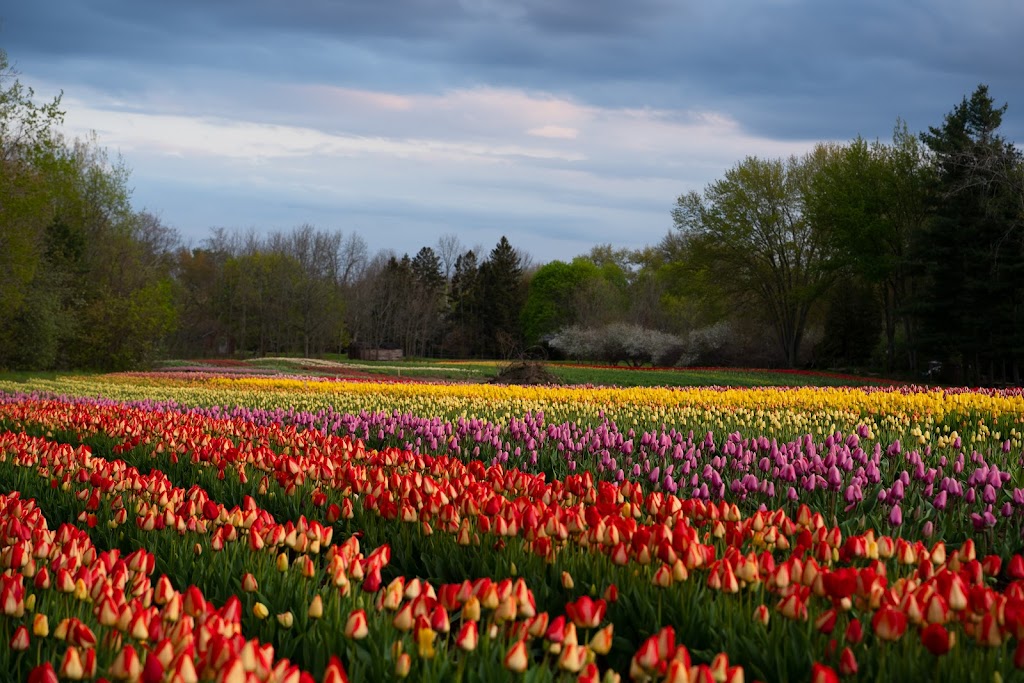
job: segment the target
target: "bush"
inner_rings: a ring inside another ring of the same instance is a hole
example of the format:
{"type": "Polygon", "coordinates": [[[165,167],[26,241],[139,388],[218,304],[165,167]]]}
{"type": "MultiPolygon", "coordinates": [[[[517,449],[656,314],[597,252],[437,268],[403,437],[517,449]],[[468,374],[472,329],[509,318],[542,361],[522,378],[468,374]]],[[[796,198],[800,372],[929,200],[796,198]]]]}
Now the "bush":
{"type": "Polygon", "coordinates": [[[651,363],[655,365],[672,365],[680,359],[684,350],[684,341],[678,337],[661,331],[627,323],[614,323],[598,328],[566,327],[550,339],[550,346],[560,351],[570,358],[582,360],[600,360],[614,364],[624,361],[636,366],[651,363]]]}

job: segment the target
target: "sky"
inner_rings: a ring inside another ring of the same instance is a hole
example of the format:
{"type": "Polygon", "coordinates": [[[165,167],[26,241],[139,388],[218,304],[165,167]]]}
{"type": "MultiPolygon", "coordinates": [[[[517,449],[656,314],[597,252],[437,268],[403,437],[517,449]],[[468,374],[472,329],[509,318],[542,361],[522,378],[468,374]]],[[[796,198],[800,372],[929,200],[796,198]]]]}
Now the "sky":
{"type": "Polygon", "coordinates": [[[671,210],[678,195],[703,188],[748,156],[774,158],[805,154],[819,141],[888,140],[899,117],[915,132],[935,125],[982,82],[997,102],[1009,104],[1001,132],[1011,140],[1024,143],[1024,4],[1017,0],[399,0],[175,0],[40,0],[0,4],[0,43],[24,83],[46,98],[61,92],[68,136],[95,134],[99,145],[120,156],[131,172],[133,207],[154,213],[196,247],[217,227],[264,233],[302,226],[361,235],[373,253],[384,248],[412,254],[447,234],[487,251],[504,235],[537,264],[584,254],[598,243],[633,249],[656,244],[672,229],[671,210]]]}

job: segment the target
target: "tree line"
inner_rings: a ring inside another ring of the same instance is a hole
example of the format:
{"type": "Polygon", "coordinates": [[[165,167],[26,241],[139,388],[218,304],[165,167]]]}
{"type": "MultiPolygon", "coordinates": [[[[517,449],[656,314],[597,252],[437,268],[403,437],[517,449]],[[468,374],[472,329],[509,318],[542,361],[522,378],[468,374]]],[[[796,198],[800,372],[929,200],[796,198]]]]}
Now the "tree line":
{"type": "Polygon", "coordinates": [[[503,237],[491,248],[465,245],[451,233],[409,255],[386,250],[372,255],[360,235],[306,225],[267,234],[214,229],[199,245],[188,245],[154,213],[132,209],[126,166],[91,139],[69,141],[57,132],[62,120],[60,97],[39,105],[0,53],[0,369],[132,368],[167,357],[340,353],[356,349],[396,348],[411,356],[506,357],[525,354],[639,363],[857,368],[964,382],[1020,382],[1024,347],[1024,167],[1019,149],[999,133],[1006,105],[998,106],[983,84],[958,104],[936,125],[916,135],[898,120],[891,140],[819,144],[805,156],[780,159],[745,158],[699,192],[686,192],[675,201],[668,233],[659,243],[634,251],[601,244],[568,262],[533,263],[528,251],[503,237]]]}

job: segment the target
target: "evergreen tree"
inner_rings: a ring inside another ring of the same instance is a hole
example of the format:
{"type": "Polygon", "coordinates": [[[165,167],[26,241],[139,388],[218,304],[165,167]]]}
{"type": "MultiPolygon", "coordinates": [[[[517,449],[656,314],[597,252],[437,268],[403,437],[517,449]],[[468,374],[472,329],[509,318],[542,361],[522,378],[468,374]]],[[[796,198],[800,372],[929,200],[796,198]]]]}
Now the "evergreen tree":
{"type": "Polygon", "coordinates": [[[454,264],[451,282],[449,289],[449,309],[448,316],[449,328],[444,344],[446,353],[457,356],[468,356],[475,351],[477,338],[479,334],[479,320],[477,316],[477,307],[480,299],[479,288],[479,268],[476,253],[470,250],[457,257],[454,264]]]}
{"type": "Polygon", "coordinates": [[[487,357],[506,357],[521,349],[522,341],[520,318],[526,295],[521,257],[513,248],[506,237],[502,236],[497,245],[492,249],[487,260],[481,265],[479,273],[480,280],[478,309],[482,334],[478,341],[478,352],[487,357]]]}
{"type": "Polygon", "coordinates": [[[922,268],[927,278],[916,308],[922,325],[922,348],[962,371],[964,375],[948,377],[954,381],[991,382],[998,378],[1020,382],[1020,362],[1024,353],[1022,318],[1024,314],[1024,244],[1021,226],[1020,188],[1007,181],[1018,175],[1022,157],[1014,145],[997,133],[1007,106],[997,107],[986,86],[981,84],[969,98],[965,98],[945,118],[942,127],[932,127],[920,137],[933,154],[936,173],[932,192],[931,215],[918,247],[922,268]]]}

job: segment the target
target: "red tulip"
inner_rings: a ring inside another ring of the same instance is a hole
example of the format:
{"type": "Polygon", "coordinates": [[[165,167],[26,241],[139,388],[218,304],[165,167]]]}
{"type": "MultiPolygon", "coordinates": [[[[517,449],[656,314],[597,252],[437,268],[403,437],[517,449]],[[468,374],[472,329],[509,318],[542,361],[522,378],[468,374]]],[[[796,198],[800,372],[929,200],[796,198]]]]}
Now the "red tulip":
{"type": "Polygon", "coordinates": [[[1013,660],[1015,668],[1020,669],[1024,669],[1024,640],[1020,640],[1015,648],[1013,656],[1013,660]]]}
{"type": "Polygon", "coordinates": [[[863,638],[863,628],[859,619],[852,619],[849,623],[846,630],[844,638],[847,643],[854,644],[859,644],[863,638]]]}
{"type": "Polygon", "coordinates": [[[346,672],[338,656],[332,655],[328,666],[324,673],[323,683],[349,683],[346,672]]]}
{"type": "Polygon", "coordinates": [[[839,673],[843,676],[848,676],[855,675],[858,671],[858,664],[853,652],[850,647],[846,646],[840,653],[839,673]]]}
{"type": "Polygon", "coordinates": [[[948,604],[941,594],[935,593],[928,599],[925,615],[925,620],[931,624],[944,624],[948,622],[950,618],[950,609],[948,604]]]}
{"type": "Polygon", "coordinates": [[[141,677],[142,671],[142,664],[134,647],[127,645],[117,655],[109,667],[109,674],[116,680],[137,680],[141,677]]]}
{"type": "Polygon", "coordinates": [[[824,612],[815,619],[815,627],[824,634],[831,634],[835,628],[838,615],[834,608],[824,612]]]}
{"type": "Polygon", "coordinates": [[[858,573],[855,568],[844,568],[822,573],[822,581],[826,594],[834,600],[840,600],[851,596],[856,592],[858,573]]]}
{"type": "Polygon", "coordinates": [[[902,612],[888,605],[886,605],[877,611],[872,619],[872,626],[877,636],[884,640],[894,641],[900,639],[906,630],[907,626],[907,616],[902,612]]]}
{"type": "Polygon", "coordinates": [[[58,683],[58,677],[51,664],[48,662],[40,666],[33,668],[28,677],[28,683],[58,683]]]}
{"type": "Polygon", "coordinates": [[[571,673],[576,673],[580,672],[586,662],[587,652],[587,647],[576,644],[567,643],[563,648],[557,660],[557,666],[562,669],[571,673]]]}
{"type": "Polygon", "coordinates": [[[658,649],[657,640],[657,636],[651,636],[644,641],[631,660],[631,672],[637,671],[638,675],[630,677],[638,678],[645,674],[656,670],[661,659],[658,649]]]}
{"type": "Polygon", "coordinates": [[[362,585],[363,592],[374,593],[379,590],[382,584],[382,579],[380,567],[375,566],[367,572],[363,578],[362,585]]]}
{"type": "Polygon", "coordinates": [[[19,625],[15,630],[9,644],[10,649],[16,651],[23,651],[28,649],[30,645],[30,638],[28,628],[24,625],[19,625]]]}
{"type": "Polygon", "coordinates": [[[1017,580],[1024,579],[1024,557],[1018,554],[1014,554],[1010,560],[1007,569],[1007,573],[1010,578],[1017,580]]]}
{"type": "Polygon", "coordinates": [[[200,590],[195,585],[190,585],[185,592],[183,606],[187,614],[193,617],[197,617],[203,614],[206,610],[206,602],[200,590]]]}
{"type": "Polygon", "coordinates": [[[576,683],[600,683],[601,679],[600,672],[596,664],[592,662],[585,666],[576,679],[576,683]]]}
{"type": "Polygon", "coordinates": [[[797,592],[794,592],[780,600],[776,607],[778,611],[788,618],[796,620],[806,620],[808,615],[806,602],[800,596],[797,592]]]}
{"type": "Polygon", "coordinates": [[[815,662],[812,664],[811,679],[811,683],[839,683],[839,678],[837,673],[831,667],[815,662]]]}
{"type": "Polygon", "coordinates": [[[77,647],[71,646],[65,652],[59,671],[59,677],[74,680],[82,680],[85,676],[85,668],[77,647]]]}
{"type": "Polygon", "coordinates": [[[574,602],[566,605],[566,613],[579,628],[595,628],[600,624],[604,617],[607,606],[603,599],[593,600],[588,596],[584,595],[574,602]]]}
{"type": "Polygon", "coordinates": [[[991,647],[998,647],[1002,645],[1003,640],[1003,636],[999,626],[993,614],[986,612],[977,628],[976,637],[979,644],[991,647]]]}
{"type": "Polygon", "coordinates": [[[473,621],[464,621],[455,640],[459,648],[466,651],[471,651],[476,649],[479,639],[477,622],[473,621]]]}
{"type": "Polygon", "coordinates": [[[955,642],[955,636],[949,633],[945,627],[938,623],[932,623],[921,630],[921,640],[924,647],[930,651],[933,655],[940,656],[948,653],[955,642]]]}
{"type": "Polygon", "coordinates": [[[366,613],[364,609],[359,609],[351,612],[348,617],[344,630],[345,637],[357,640],[364,638],[368,635],[368,625],[366,613]]]}
{"type": "Polygon", "coordinates": [[[5,615],[19,618],[24,614],[25,608],[23,578],[19,573],[13,576],[0,575],[0,604],[5,615]]]}
{"type": "Polygon", "coordinates": [[[672,569],[667,564],[661,564],[655,572],[652,578],[652,584],[658,587],[666,588],[672,585],[673,581],[672,569]]]}

